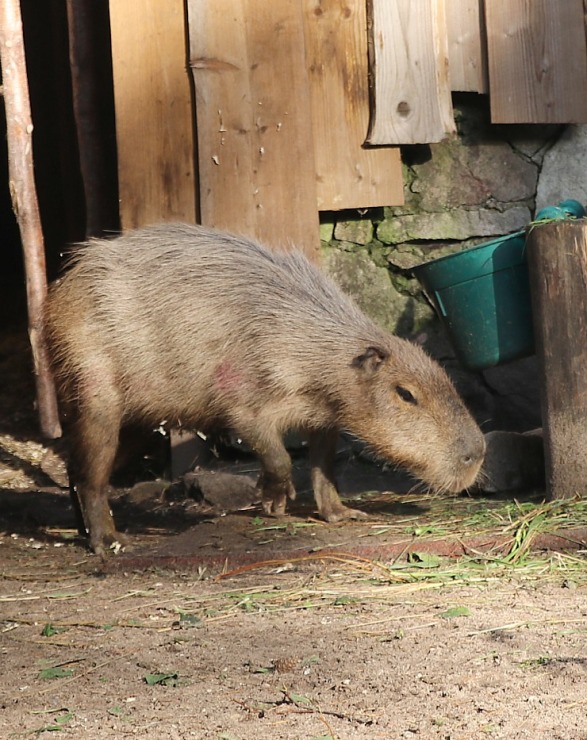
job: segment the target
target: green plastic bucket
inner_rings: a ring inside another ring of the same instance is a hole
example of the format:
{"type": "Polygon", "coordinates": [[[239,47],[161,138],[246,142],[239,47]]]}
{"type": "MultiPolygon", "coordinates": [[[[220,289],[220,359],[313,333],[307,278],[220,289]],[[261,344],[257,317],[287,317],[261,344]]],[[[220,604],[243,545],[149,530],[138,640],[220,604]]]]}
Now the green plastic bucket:
{"type": "Polygon", "coordinates": [[[525,250],[524,231],[516,233],[415,267],[414,272],[434,304],[448,333],[459,359],[468,368],[478,370],[533,354],[534,344],[530,290],[525,250]]]}

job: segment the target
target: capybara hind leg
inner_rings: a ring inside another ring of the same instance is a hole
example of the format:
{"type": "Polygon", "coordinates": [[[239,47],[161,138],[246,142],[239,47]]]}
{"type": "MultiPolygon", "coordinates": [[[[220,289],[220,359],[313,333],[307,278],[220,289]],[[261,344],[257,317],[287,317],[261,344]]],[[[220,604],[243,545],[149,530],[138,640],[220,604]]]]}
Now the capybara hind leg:
{"type": "Polygon", "coordinates": [[[78,499],[84,526],[88,535],[90,549],[97,554],[102,555],[116,543],[124,544],[125,540],[116,530],[106,494],[104,489],[81,483],[74,489],[78,499]]]}
{"type": "Polygon", "coordinates": [[[317,506],[320,516],[329,522],[335,522],[346,519],[368,518],[364,512],[345,506],[340,499],[337,488],[334,471],[334,464],[338,432],[335,428],[334,429],[312,432],[309,436],[309,447],[312,483],[317,506]]]}
{"type": "Polygon", "coordinates": [[[123,538],[117,533],[107,497],[108,484],[115,458],[118,444],[121,414],[118,403],[107,405],[94,398],[90,404],[86,403],[82,406],[79,417],[72,431],[74,436],[73,443],[71,473],[72,494],[77,500],[77,507],[92,550],[101,555],[116,542],[121,542],[123,538]]]}

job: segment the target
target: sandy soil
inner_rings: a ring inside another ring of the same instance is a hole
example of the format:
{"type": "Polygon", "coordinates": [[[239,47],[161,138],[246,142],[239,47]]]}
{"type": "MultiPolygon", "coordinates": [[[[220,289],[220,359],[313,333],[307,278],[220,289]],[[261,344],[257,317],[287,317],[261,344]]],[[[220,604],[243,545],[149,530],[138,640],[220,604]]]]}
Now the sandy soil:
{"type": "Polygon", "coordinates": [[[80,738],[211,738],[226,740],[269,738],[438,738],[447,739],[514,738],[577,740],[587,737],[586,656],[587,596],[584,582],[569,581],[564,572],[535,574],[513,569],[509,577],[481,569],[478,578],[448,582],[394,582],[393,572],[376,565],[354,560],[273,567],[219,580],[210,571],[104,572],[95,558],[73,544],[48,543],[7,535],[1,537],[3,579],[0,583],[0,650],[3,678],[0,687],[0,737],[45,736],[49,731],[80,738]]]}

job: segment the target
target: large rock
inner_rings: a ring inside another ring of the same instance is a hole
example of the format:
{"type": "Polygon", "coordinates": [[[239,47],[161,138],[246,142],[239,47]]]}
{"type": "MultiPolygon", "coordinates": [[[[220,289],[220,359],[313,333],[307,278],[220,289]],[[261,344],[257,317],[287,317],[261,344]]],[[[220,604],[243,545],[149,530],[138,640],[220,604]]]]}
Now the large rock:
{"type": "Polygon", "coordinates": [[[568,127],[559,139],[545,155],[541,172],[539,178],[536,199],[536,206],[537,210],[548,205],[556,205],[559,201],[570,198],[575,199],[583,204],[587,204],[587,180],[584,175],[587,170],[587,125],[574,125],[568,127]]]}
{"type": "Polygon", "coordinates": [[[540,384],[538,362],[537,357],[533,356],[483,370],[483,376],[486,384],[498,401],[498,407],[497,416],[494,420],[494,428],[523,432],[541,426],[540,384]]]}
{"type": "Polygon", "coordinates": [[[425,304],[398,292],[393,286],[388,269],[375,265],[366,250],[343,251],[326,247],[322,252],[324,268],[342,288],[347,293],[352,296],[363,310],[378,323],[390,331],[404,336],[411,335],[435,317],[432,309],[425,304]]]}
{"type": "Polygon", "coordinates": [[[539,168],[532,162],[516,153],[507,141],[493,141],[474,143],[464,146],[460,139],[453,138],[431,147],[432,156],[430,160],[413,167],[415,178],[410,190],[419,195],[419,207],[425,211],[437,211],[443,208],[460,208],[464,206],[483,206],[489,200],[505,203],[517,202],[532,199],[535,192],[539,168]]]}
{"type": "Polygon", "coordinates": [[[470,210],[458,209],[436,213],[428,213],[396,216],[382,220],[377,229],[377,237],[382,243],[393,244],[417,240],[461,241],[476,237],[495,237],[523,229],[530,220],[530,209],[525,206],[515,206],[502,211],[491,209],[470,210]]]}

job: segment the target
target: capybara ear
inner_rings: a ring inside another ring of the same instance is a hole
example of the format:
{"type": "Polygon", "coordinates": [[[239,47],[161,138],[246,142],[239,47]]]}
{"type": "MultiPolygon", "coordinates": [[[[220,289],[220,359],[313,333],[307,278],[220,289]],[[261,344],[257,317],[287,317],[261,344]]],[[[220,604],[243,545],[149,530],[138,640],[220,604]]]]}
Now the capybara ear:
{"type": "Polygon", "coordinates": [[[353,359],[352,366],[371,373],[376,371],[383,362],[388,358],[389,354],[388,352],[380,347],[374,346],[368,346],[364,352],[353,359]]]}

